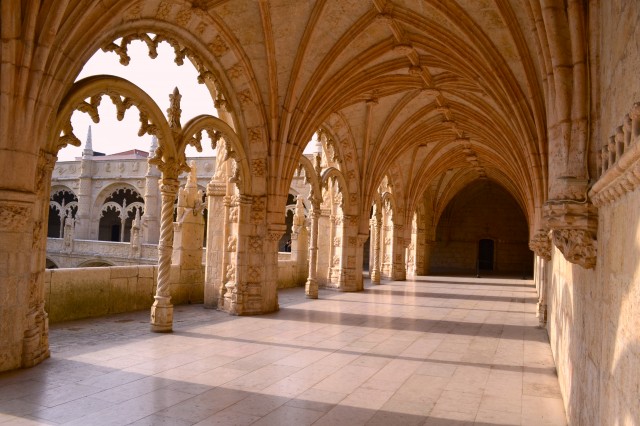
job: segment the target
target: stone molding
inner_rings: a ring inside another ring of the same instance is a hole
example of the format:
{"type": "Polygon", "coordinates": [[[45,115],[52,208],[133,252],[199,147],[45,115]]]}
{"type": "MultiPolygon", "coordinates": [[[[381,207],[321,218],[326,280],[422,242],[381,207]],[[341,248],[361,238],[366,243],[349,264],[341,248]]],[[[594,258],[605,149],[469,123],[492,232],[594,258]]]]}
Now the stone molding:
{"type": "Polygon", "coordinates": [[[545,204],[543,210],[544,220],[547,227],[552,230],[552,240],[554,244],[563,254],[567,261],[581,266],[587,269],[593,269],[596,264],[597,252],[596,248],[597,232],[597,210],[591,203],[568,200],[556,201],[551,200],[545,204]]]}
{"type": "Polygon", "coordinates": [[[598,163],[599,179],[593,186],[589,194],[594,204],[599,207],[611,204],[627,193],[636,190],[640,185],[640,102],[636,102],[629,113],[625,115],[623,125],[618,127],[615,135],[610,136],[608,143],[604,144],[600,154],[597,159],[598,163]]]}

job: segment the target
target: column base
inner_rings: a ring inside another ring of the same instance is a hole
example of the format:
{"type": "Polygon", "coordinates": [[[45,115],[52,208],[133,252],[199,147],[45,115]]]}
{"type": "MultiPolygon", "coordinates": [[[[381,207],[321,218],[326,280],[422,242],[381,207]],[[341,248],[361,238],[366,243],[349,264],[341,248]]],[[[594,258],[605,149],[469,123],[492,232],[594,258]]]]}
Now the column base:
{"type": "Polygon", "coordinates": [[[161,333],[172,332],[173,314],[173,306],[170,302],[170,297],[155,296],[155,301],[151,309],[151,313],[150,317],[151,331],[154,332],[161,333]]]}
{"type": "Polygon", "coordinates": [[[305,284],[305,294],[306,298],[313,299],[317,299],[318,297],[318,284],[316,280],[314,279],[308,278],[308,279],[305,284]]]}
{"type": "Polygon", "coordinates": [[[379,271],[375,271],[375,270],[371,272],[371,277],[370,275],[371,282],[372,284],[379,285],[380,283],[380,279],[381,279],[379,271]]]}

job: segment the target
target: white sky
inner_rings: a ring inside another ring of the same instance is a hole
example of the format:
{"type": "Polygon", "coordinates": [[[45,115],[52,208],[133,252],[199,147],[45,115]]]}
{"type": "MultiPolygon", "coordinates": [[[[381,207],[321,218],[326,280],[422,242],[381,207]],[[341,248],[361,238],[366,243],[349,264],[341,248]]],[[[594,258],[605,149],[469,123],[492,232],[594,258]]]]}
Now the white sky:
{"type": "MultiPolygon", "coordinates": [[[[169,43],[163,42],[158,47],[158,56],[154,59],[149,58],[146,44],[141,41],[134,41],[129,46],[128,52],[131,60],[128,66],[121,65],[117,54],[100,50],[89,60],[76,80],[92,75],[107,74],[123,77],[137,85],[153,98],[164,113],[169,106],[169,95],[177,86],[182,96],[181,103],[182,114],[181,121],[183,125],[191,118],[200,114],[209,114],[217,116],[210,93],[204,85],[198,84],[196,70],[186,57],[182,67],[174,63],[175,54],[169,43]]],[[[137,148],[148,152],[151,142],[151,136],[138,137],[137,133],[140,125],[138,111],[135,107],[130,108],[121,122],[117,121],[115,108],[109,98],[104,96],[99,107],[100,122],[96,124],[84,113],[76,111],[72,117],[72,123],[75,135],[82,141],[82,147],[67,146],[58,153],[58,161],[69,161],[81,156],[89,125],[92,127],[92,143],[94,151],[110,154],[137,148]]],[[[187,150],[187,156],[206,155],[215,155],[205,134],[202,141],[203,151],[201,155],[190,146],[187,150]]]]}

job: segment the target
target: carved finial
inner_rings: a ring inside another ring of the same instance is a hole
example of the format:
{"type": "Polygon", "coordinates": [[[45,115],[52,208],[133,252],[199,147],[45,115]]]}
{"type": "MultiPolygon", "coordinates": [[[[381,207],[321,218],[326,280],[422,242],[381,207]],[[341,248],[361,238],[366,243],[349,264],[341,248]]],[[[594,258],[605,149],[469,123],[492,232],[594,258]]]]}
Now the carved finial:
{"type": "Polygon", "coordinates": [[[170,105],[167,110],[169,126],[173,129],[177,130],[181,129],[181,125],[180,120],[181,114],[180,101],[182,96],[181,96],[177,87],[175,87],[173,93],[169,95],[170,101],[170,105]]]}
{"type": "Polygon", "coordinates": [[[82,156],[91,156],[93,155],[92,142],[92,130],[91,125],[89,125],[87,133],[87,139],[86,137],[85,147],[83,151],[82,156]]]}

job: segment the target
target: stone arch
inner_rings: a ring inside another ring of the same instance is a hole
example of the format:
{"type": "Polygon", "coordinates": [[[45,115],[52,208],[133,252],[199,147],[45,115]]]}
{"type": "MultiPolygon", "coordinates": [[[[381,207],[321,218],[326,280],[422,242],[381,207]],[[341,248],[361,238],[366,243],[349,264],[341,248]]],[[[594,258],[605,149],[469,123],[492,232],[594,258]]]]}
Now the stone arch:
{"type": "Polygon", "coordinates": [[[52,260],[48,257],[46,257],[46,264],[45,268],[48,269],[58,269],[59,267],[57,263],[52,260]]]}
{"type": "Polygon", "coordinates": [[[357,162],[357,151],[354,137],[350,127],[344,118],[340,113],[335,113],[330,115],[321,127],[326,133],[331,136],[334,142],[334,146],[337,147],[342,166],[341,170],[348,182],[348,187],[350,206],[349,214],[358,214],[361,195],[361,178],[359,168],[357,162]]]}
{"type": "Polygon", "coordinates": [[[522,275],[532,273],[533,257],[528,245],[530,231],[524,211],[514,196],[505,188],[497,182],[489,180],[475,180],[466,185],[450,200],[437,221],[434,246],[432,251],[429,269],[434,273],[452,273],[477,274],[479,241],[483,239],[489,239],[495,241],[495,273],[522,275]]]}
{"type": "Polygon", "coordinates": [[[62,238],[64,235],[64,226],[67,218],[76,218],[78,207],[78,198],[76,192],[64,185],[57,185],[51,189],[49,204],[47,235],[50,238],[62,238]]]}
{"type": "MultiPolygon", "coordinates": [[[[178,145],[178,151],[180,156],[185,159],[184,154],[187,145],[193,145],[200,153],[202,150],[200,143],[202,133],[207,132],[214,145],[212,148],[216,148],[222,138],[224,144],[218,152],[218,155],[223,155],[225,162],[232,158],[236,165],[238,176],[232,176],[240,193],[244,195],[248,195],[252,193],[252,175],[247,156],[241,140],[235,131],[226,123],[222,120],[216,117],[208,115],[200,115],[188,121],[183,128],[183,136],[178,145]]],[[[254,172],[256,168],[254,163],[254,172]]]]}
{"type": "Polygon", "coordinates": [[[103,259],[95,258],[96,259],[92,259],[86,260],[80,263],[75,267],[79,268],[98,267],[109,267],[116,266],[116,265],[110,262],[103,259]]]}
{"type": "MultiPolygon", "coordinates": [[[[111,238],[106,238],[100,227],[104,217],[106,210],[115,211],[122,214],[126,213],[128,217],[124,231],[126,236],[131,227],[131,222],[135,215],[134,209],[141,209],[140,214],[144,212],[144,204],[143,191],[131,184],[123,182],[116,182],[102,189],[93,200],[90,218],[90,237],[95,240],[118,241],[111,238]],[[122,204],[118,205],[112,201],[108,202],[106,201],[114,195],[120,193],[125,194],[124,198],[129,200],[126,205],[126,212],[122,212],[122,204]]],[[[119,232],[124,230],[119,228],[119,232]]]]}

